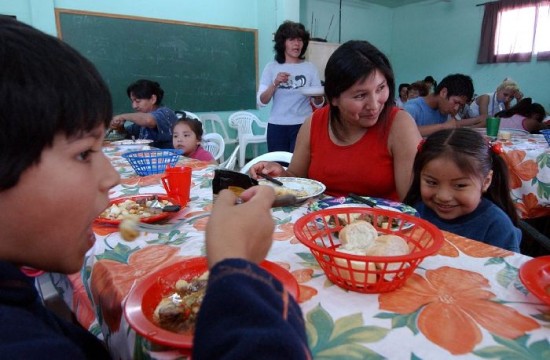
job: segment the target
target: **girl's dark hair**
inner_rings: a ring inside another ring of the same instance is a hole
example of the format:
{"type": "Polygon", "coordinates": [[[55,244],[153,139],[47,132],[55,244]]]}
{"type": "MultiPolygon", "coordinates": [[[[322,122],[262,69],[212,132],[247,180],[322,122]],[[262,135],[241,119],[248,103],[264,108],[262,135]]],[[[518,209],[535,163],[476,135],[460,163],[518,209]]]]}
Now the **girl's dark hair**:
{"type": "Polygon", "coordinates": [[[387,57],[373,45],[366,41],[353,40],[345,43],[338,47],[330,57],[325,68],[325,82],[324,87],[326,96],[330,105],[331,128],[336,137],[341,139],[342,127],[339,108],[331,104],[332,100],[340,96],[343,92],[351,87],[357,82],[365,79],[377,70],[383,74],[386,80],[389,91],[389,96],[380,115],[379,122],[386,123],[392,106],[395,106],[395,80],[393,71],[390,63],[387,57]]]}
{"type": "Polygon", "coordinates": [[[156,95],[157,99],[155,104],[159,106],[162,104],[162,100],[164,95],[164,90],[161,88],[159,83],[152,81],[144,79],[140,79],[133,83],[128,86],[127,91],[127,95],[129,99],[132,94],[138,99],[150,99],[154,95],[156,95]]]}
{"type": "Polygon", "coordinates": [[[537,103],[532,103],[532,98],[523,98],[516,104],[509,109],[500,111],[494,115],[497,117],[502,117],[507,118],[517,114],[527,117],[531,117],[537,114],[536,119],[538,122],[542,122],[546,115],[546,111],[542,105],[537,103]]]}
{"type": "Polygon", "coordinates": [[[108,127],[112,117],[112,103],[109,89],[94,66],[70,46],[56,38],[8,17],[0,16],[0,99],[0,111],[0,191],[8,189],[16,185],[24,171],[31,166],[39,163],[44,149],[52,146],[54,138],[57,134],[64,134],[68,137],[79,136],[96,128],[101,125],[108,127]]]}
{"type": "Polygon", "coordinates": [[[305,28],[303,24],[287,20],[280,25],[277,30],[275,34],[274,40],[275,60],[281,64],[285,63],[285,43],[287,39],[301,38],[303,42],[303,46],[299,58],[304,60],[306,51],[310,40],[310,34],[305,28]]]}
{"type": "Polygon", "coordinates": [[[425,83],[429,83],[433,84],[433,86],[434,90],[437,86],[437,81],[430,75],[429,75],[425,77],[423,81],[425,83]]]}
{"type": "Polygon", "coordinates": [[[432,160],[443,157],[452,161],[466,174],[483,179],[488,175],[490,170],[493,170],[492,181],[488,189],[483,195],[502,209],[511,219],[515,226],[518,222],[518,216],[510,194],[508,171],[505,161],[492,148],[479,133],[474,130],[466,128],[459,128],[455,129],[447,129],[438,131],[427,137],[416,155],[413,167],[413,182],[404,200],[406,204],[413,206],[421,200],[420,186],[422,169],[432,160]]]}
{"type": "Polygon", "coordinates": [[[202,123],[198,119],[185,116],[181,118],[177,120],[177,121],[174,125],[174,129],[177,124],[187,124],[190,128],[195,134],[197,138],[197,140],[202,141],[203,131],[202,123]]]}

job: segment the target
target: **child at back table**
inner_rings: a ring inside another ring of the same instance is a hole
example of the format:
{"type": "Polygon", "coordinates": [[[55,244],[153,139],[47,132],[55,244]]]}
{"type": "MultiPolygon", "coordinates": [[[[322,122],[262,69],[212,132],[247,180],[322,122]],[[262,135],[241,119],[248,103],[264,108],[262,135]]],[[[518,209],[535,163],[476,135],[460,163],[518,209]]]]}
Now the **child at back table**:
{"type": "Polygon", "coordinates": [[[175,149],[183,150],[184,156],[203,161],[216,162],[212,154],[206,150],[201,145],[203,130],[202,123],[197,119],[184,116],[175,123],[173,130],[173,145],[175,149]]]}
{"type": "Polygon", "coordinates": [[[509,192],[507,167],[504,161],[499,155],[499,147],[486,142],[482,135],[471,129],[459,128],[442,130],[432,134],[420,144],[413,166],[413,182],[404,202],[415,207],[422,218],[434,224],[443,230],[516,252],[520,251],[521,232],[517,227],[518,217],[509,192]]]}

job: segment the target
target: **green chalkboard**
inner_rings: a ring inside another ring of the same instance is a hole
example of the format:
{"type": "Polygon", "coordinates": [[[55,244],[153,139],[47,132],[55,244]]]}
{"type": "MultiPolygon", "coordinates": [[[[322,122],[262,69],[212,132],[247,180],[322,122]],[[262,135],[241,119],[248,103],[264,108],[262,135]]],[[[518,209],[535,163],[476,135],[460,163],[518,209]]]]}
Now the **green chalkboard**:
{"type": "Polygon", "coordinates": [[[163,104],[175,110],[181,109],[193,112],[251,109],[256,107],[257,63],[257,30],[217,26],[88,12],[56,9],[56,18],[58,34],[61,39],[69,44],[94,63],[106,81],[112,93],[115,114],[131,111],[130,103],[126,93],[127,86],[136,80],[144,78],[159,82],[165,92],[163,104]]]}

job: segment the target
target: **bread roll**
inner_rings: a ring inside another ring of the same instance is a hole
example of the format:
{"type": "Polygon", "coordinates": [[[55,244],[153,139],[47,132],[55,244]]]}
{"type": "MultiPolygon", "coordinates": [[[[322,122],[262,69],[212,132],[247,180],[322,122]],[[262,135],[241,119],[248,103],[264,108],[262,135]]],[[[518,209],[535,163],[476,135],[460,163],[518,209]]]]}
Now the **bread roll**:
{"type": "Polygon", "coordinates": [[[352,249],[367,249],[373,245],[375,239],[378,235],[377,231],[372,224],[366,221],[362,220],[358,220],[354,222],[345,226],[339,233],[339,237],[345,249],[351,250],[352,249]]]}
{"type": "MultiPolygon", "coordinates": [[[[360,287],[362,283],[372,284],[376,283],[377,277],[375,273],[376,269],[375,265],[369,262],[367,266],[365,262],[350,260],[350,264],[351,268],[358,271],[353,273],[353,280],[356,282],[355,285],[360,287]],[[366,275],[366,282],[365,279],[365,274],[364,272],[366,269],[368,265],[368,271],[366,275]]],[[[352,282],[351,272],[345,269],[349,268],[348,263],[346,259],[342,258],[335,257],[334,259],[336,264],[344,269],[340,268],[333,268],[333,273],[340,276],[345,280],[352,282]]],[[[352,249],[350,250],[340,247],[335,250],[346,253],[357,255],[365,255],[365,249],[352,249]]]]}
{"type": "MultiPolygon", "coordinates": [[[[377,237],[373,246],[366,250],[367,255],[372,256],[400,256],[409,254],[410,250],[406,241],[398,235],[385,234],[377,237]]],[[[402,262],[388,262],[385,269],[384,279],[389,281],[393,280],[398,270],[402,268],[402,262]]],[[[377,269],[384,269],[384,263],[379,263],[375,263],[377,269]]],[[[409,267],[408,266],[407,262],[403,266],[403,268],[409,267]]]]}

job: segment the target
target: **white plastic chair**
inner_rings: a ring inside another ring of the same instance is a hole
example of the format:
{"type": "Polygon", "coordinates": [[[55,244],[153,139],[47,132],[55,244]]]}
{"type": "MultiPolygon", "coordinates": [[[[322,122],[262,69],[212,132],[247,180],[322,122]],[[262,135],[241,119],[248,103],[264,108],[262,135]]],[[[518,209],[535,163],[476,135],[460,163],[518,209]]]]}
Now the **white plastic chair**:
{"type": "Polygon", "coordinates": [[[275,151],[273,152],[269,152],[256,157],[248,162],[246,165],[241,168],[240,172],[246,174],[247,174],[252,166],[257,163],[261,161],[270,161],[281,162],[289,164],[292,158],[293,154],[289,152],[281,151],[275,151]]]}
{"type": "MultiPolygon", "coordinates": [[[[226,145],[237,144],[239,139],[235,138],[230,138],[226,127],[220,116],[214,113],[207,113],[199,115],[199,118],[203,125],[203,129],[205,133],[216,133],[220,134],[223,138],[226,145]]],[[[221,161],[225,160],[222,154],[221,161]]]]}
{"type": "Polygon", "coordinates": [[[211,153],[217,162],[223,156],[225,149],[225,144],[224,140],[220,134],[214,133],[211,133],[202,135],[202,144],[203,148],[211,153]]]}
{"type": "Polygon", "coordinates": [[[235,168],[236,163],[240,145],[238,143],[232,153],[226,161],[222,162],[219,166],[221,168],[229,170],[234,170],[235,168]]]}
{"type": "Polygon", "coordinates": [[[256,115],[246,111],[239,111],[230,115],[228,122],[230,127],[237,129],[239,145],[240,145],[239,156],[239,167],[243,168],[245,163],[246,149],[248,144],[255,144],[254,153],[254,157],[258,156],[257,145],[263,143],[267,142],[266,132],[267,134],[267,123],[262,122],[256,115]],[[259,128],[263,129],[263,133],[256,135],[253,131],[254,123],[259,128]]]}
{"type": "Polygon", "coordinates": [[[181,119],[184,115],[189,118],[194,118],[200,120],[199,116],[191,112],[183,110],[179,110],[175,111],[175,112],[178,119],[181,119]]]}

